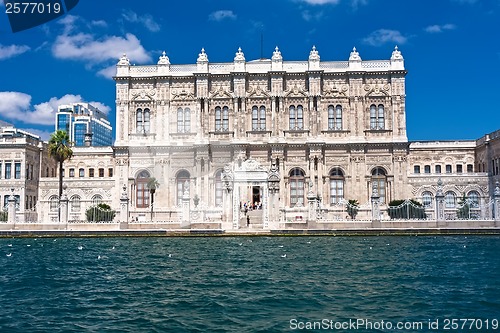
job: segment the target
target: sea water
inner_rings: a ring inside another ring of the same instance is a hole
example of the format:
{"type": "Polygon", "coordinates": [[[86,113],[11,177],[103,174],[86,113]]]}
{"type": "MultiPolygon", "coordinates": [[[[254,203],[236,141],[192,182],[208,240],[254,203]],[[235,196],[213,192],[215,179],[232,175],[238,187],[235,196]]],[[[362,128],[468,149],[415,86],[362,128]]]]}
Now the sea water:
{"type": "Polygon", "coordinates": [[[467,236],[339,237],[322,237],[102,238],[0,238],[0,332],[287,332],[294,331],[385,332],[500,331],[500,236],[467,236]]]}

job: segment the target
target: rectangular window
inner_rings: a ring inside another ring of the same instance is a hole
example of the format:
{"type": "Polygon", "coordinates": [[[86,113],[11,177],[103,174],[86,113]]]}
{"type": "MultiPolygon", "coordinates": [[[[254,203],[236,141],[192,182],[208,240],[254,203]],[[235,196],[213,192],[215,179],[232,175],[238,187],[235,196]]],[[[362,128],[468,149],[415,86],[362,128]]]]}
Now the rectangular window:
{"type": "Polygon", "coordinates": [[[431,173],[431,166],[429,165],[425,165],[424,168],[424,173],[429,174],[431,173]]]}
{"type": "Polygon", "coordinates": [[[113,177],[113,168],[109,168],[108,171],[108,177],[113,177]]]}
{"type": "Polygon", "coordinates": [[[0,180],[2,177],[2,162],[0,162],[0,180]]]}
{"type": "Polygon", "coordinates": [[[450,165],[446,165],[446,173],[452,173],[452,166],[450,165]]]}
{"type": "Polygon", "coordinates": [[[20,179],[21,177],[21,163],[19,162],[15,162],[15,179],[20,179]]]}
{"type": "Polygon", "coordinates": [[[79,177],[82,178],[84,177],[84,170],[85,169],[81,168],[79,170],[79,177]]]}
{"type": "Polygon", "coordinates": [[[99,177],[104,177],[104,168],[100,168],[98,169],[99,175],[99,177]]]}
{"type": "Polygon", "coordinates": [[[415,165],[414,168],[414,172],[415,174],[419,174],[420,172],[420,166],[419,165],[415,165]]]}
{"type": "Polygon", "coordinates": [[[89,177],[94,177],[94,170],[95,169],[91,168],[89,170],[89,177]]]}
{"type": "Polygon", "coordinates": [[[435,168],[435,173],[440,174],[441,172],[441,165],[436,165],[435,168]]]}
{"type": "Polygon", "coordinates": [[[473,171],[473,165],[471,164],[467,164],[467,171],[468,173],[472,173],[473,171]]]}
{"type": "Polygon", "coordinates": [[[69,171],[69,177],[75,177],[75,170],[74,168],[70,168],[69,171]]]}
{"type": "Polygon", "coordinates": [[[456,172],[458,173],[462,173],[463,171],[463,166],[459,164],[457,164],[456,167],[456,172]]]}
{"type": "Polygon", "coordinates": [[[11,177],[11,162],[6,162],[5,165],[5,179],[10,179],[11,177]]]}

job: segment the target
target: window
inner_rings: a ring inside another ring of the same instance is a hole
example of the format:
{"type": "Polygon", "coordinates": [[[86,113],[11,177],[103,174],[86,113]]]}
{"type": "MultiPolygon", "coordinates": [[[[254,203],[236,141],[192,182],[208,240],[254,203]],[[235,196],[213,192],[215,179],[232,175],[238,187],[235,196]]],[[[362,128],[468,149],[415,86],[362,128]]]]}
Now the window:
{"type": "Polygon", "coordinates": [[[84,175],[85,173],[83,168],[80,168],[79,171],[79,177],[82,177],[80,178],[84,177],[84,175]]]}
{"type": "Polygon", "coordinates": [[[144,208],[149,207],[149,202],[150,192],[147,185],[150,175],[147,171],[143,171],[138,174],[136,181],[136,192],[137,202],[136,204],[137,208],[144,208]]]}
{"type": "Polygon", "coordinates": [[[109,168],[108,171],[108,177],[113,177],[113,168],[109,168]]]}
{"type": "Polygon", "coordinates": [[[46,177],[49,177],[49,169],[47,166],[46,171],[46,177]]]}
{"type": "Polygon", "coordinates": [[[476,191],[470,191],[467,196],[467,198],[469,202],[471,208],[479,208],[479,199],[480,197],[478,192],[476,191]]]}
{"type": "Polygon", "coordinates": [[[140,107],[136,112],[136,126],[137,132],[138,134],[145,133],[149,133],[150,131],[150,109],[146,108],[143,111],[140,107]]]}
{"type": "Polygon", "coordinates": [[[10,179],[11,177],[11,162],[6,162],[5,165],[5,179],[10,179]]]}
{"type": "Polygon", "coordinates": [[[2,177],[2,162],[0,162],[0,180],[2,177]]]}
{"type": "Polygon", "coordinates": [[[328,108],[328,130],[341,130],[342,128],[342,106],[338,104],[335,108],[333,105],[329,105],[328,108]]]}
{"type": "Polygon", "coordinates": [[[91,168],[89,170],[89,177],[94,177],[94,170],[95,169],[91,168]]]}
{"type": "Polygon", "coordinates": [[[330,173],[330,203],[331,205],[340,203],[344,196],[344,176],[342,171],[338,168],[334,168],[330,173]]]}
{"type": "Polygon", "coordinates": [[[444,166],[446,167],[446,173],[452,173],[452,167],[453,166],[449,165],[444,166]]]}
{"type": "Polygon", "coordinates": [[[91,200],[92,200],[92,205],[95,206],[101,203],[102,203],[103,199],[102,196],[97,194],[98,195],[94,195],[91,200]]]}
{"type": "Polygon", "coordinates": [[[252,111],[252,130],[254,131],[265,130],[266,128],[266,110],[265,106],[261,106],[260,109],[256,106],[253,106],[252,111]]]}
{"type": "Polygon", "coordinates": [[[223,197],[222,178],[222,170],[218,170],[215,176],[215,206],[221,206],[223,201],[223,197]]]}
{"type": "Polygon", "coordinates": [[[190,122],[191,118],[190,114],[190,110],[189,108],[181,109],[183,108],[178,108],[177,113],[177,129],[178,133],[188,133],[191,131],[190,126],[190,122]]]}
{"type": "Polygon", "coordinates": [[[456,167],[456,172],[458,173],[462,173],[463,171],[463,166],[461,164],[457,164],[456,167]]]}
{"type": "Polygon", "coordinates": [[[187,189],[189,192],[189,187],[190,173],[185,170],[181,170],[177,175],[176,179],[177,199],[177,204],[180,206],[182,203],[182,198],[184,194],[184,193],[187,189]]]}
{"type": "Polygon", "coordinates": [[[104,177],[104,168],[100,168],[98,169],[99,177],[104,177]]]}
{"type": "Polygon", "coordinates": [[[445,208],[454,208],[456,205],[456,197],[454,193],[455,192],[447,191],[445,195],[445,208]]]}
{"type": "Polygon", "coordinates": [[[296,109],[294,105],[291,105],[289,109],[289,129],[292,130],[303,130],[304,126],[303,125],[303,109],[302,105],[298,105],[296,109]]]}
{"type": "Polygon", "coordinates": [[[441,172],[441,165],[435,165],[435,173],[440,174],[441,172]]]}
{"type": "Polygon", "coordinates": [[[373,103],[370,107],[370,129],[375,130],[381,130],[385,129],[384,112],[384,106],[381,104],[378,105],[378,107],[374,104],[373,103]]]}
{"type": "Polygon", "coordinates": [[[55,195],[54,195],[49,198],[49,206],[50,212],[57,212],[58,210],[58,197],[55,195]]]}
{"type": "Polygon", "coordinates": [[[221,109],[218,105],[215,109],[215,130],[218,131],[229,131],[229,110],[227,106],[225,106],[221,109]]]}
{"type": "Polygon", "coordinates": [[[473,171],[473,165],[471,164],[467,164],[467,173],[472,173],[473,171]]]}
{"type": "Polygon", "coordinates": [[[432,193],[428,191],[426,191],[422,193],[422,203],[425,208],[429,208],[432,207],[433,197],[432,193]]]}
{"type": "Polygon", "coordinates": [[[15,179],[21,179],[21,163],[19,162],[15,162],[15,179]]]}
{"type": "Polygon", "coordinates": [[[75,170],[74,168],[70,168],[69,171],[69,177],[75,177],[75,170]]]}
{"type": "Polygon", "coordinates": [[[81,208],[81,199],[77,194],[70,199],[70,211],[73,213],[80,212],[81,208]]]}
{"type": "Polygon", "coordinates": [[[429,174],[431,173],[431,166],[429,165],[425,165],[424,168],[424,173],[429,174]]]}
{"type": "Polygon", "coordinates": [[[420,172],[420,166],[419,165],[415,165],[414,168],[414,172],[415,174],[419,174],[420,172]]]}
{"type": "Polygon", "coordinates": [[[298,168],[294,168],[290,173],[289,184],[290,182],[290,204],[292,207],[296,205],[304,205],[304,180],[305,182],[304,176],[304,172],[298,168]]]}
{"type": "Polygon", "coordinates": [[[386,173],[384,169],[380,167],[376,167],[372,172],[372,192],[373,194],[373,189],[377,189],[378,194],[380,198],[380,203],[385,203],[386,201],[386,173]]]}

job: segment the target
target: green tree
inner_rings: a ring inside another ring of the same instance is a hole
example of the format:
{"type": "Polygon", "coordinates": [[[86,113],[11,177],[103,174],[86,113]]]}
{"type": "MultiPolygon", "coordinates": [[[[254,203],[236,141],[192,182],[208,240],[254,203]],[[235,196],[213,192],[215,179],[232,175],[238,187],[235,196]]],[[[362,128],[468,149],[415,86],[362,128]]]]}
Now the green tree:
{"type": "Polygon", "coordinates": [[[348,203],[346,205],[347,212],[351,219],[355,219],[359,209],[359,203],[357,200],[353,199],[349,200],[348,199],[348,203]]]}
{"type": "Polygon", "coordinates": [[[58,130],[52,134],[49,141],[48,152],[50,157],[51,157],[58,163],[59,167],[59,199],[62,195],[63,179],[63,165],[64,161],[69,160],[73,156],[73,152],[71,148],[72,144],[70,140],[69,136],[67,132],[63,130],[58,130]]]}
{"type": "Polygon", "coordinates": [[[116,210],[112,210],[110,206],[104,203],[103,203],[98,204],[98,205],[90,207],[86,210],[86,215],[87,221],[92,222],[104,222],[113,221],[114,218],[116,214],[116,210]]]}
{"type": "Polygon", "coordinates": [[[426,217],[425,209],[421,203],[415,200],[412,199],[408,200],[393,200],[389,202],[387,211],[391,219],[399,218],[406,219],[425,219],[426,217]]]}

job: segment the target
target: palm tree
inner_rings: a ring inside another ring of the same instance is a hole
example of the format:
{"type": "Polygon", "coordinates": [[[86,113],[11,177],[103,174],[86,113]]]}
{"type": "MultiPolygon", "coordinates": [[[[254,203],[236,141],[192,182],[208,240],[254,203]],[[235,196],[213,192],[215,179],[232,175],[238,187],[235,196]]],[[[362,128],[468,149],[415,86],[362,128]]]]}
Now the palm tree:
{"type": "Polygon", "coordinates": [[[147,184],[147,188],[148,188],[151,194],[151,219],[152,221],[153,211],[154,195],[156,190],[160,185],[158,181],[155,177],[150,177],[148,180],[147,184]]]}
{"type": "Polygon", "coordinates": [[[59,197],[60,199],[62,194],[63,188],[62,189],[63,182],[63,162],[70,159],[72,157],[73,153],[69,136],[67,132],[63,130],[58,130],[52,134],[49,141],[48,152],[50,157],[52,157],[59,165],[59,197]]]}

